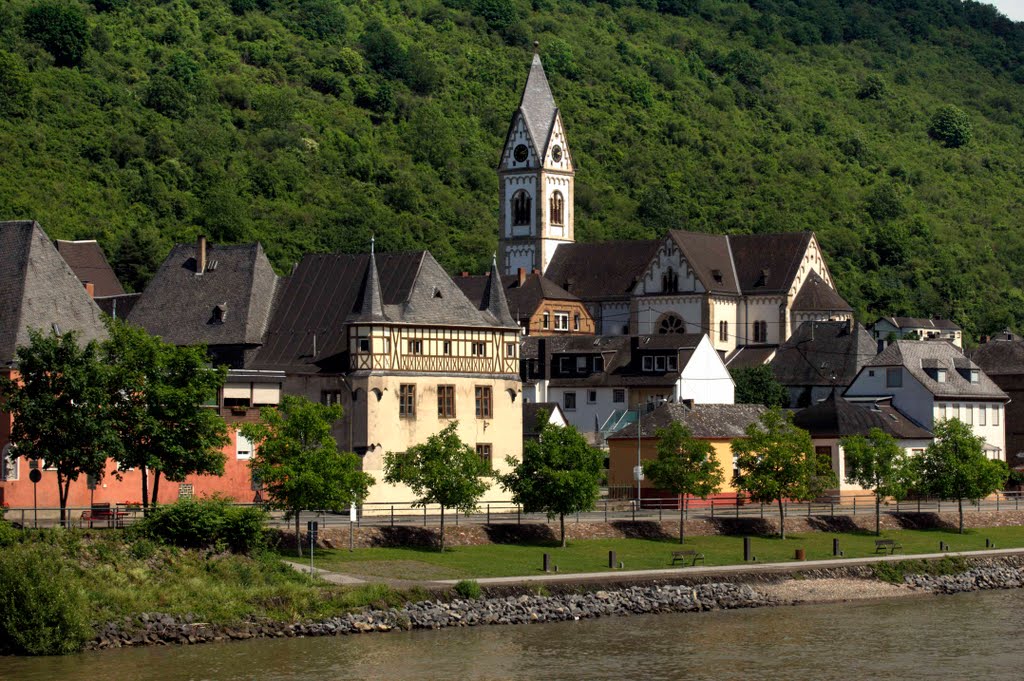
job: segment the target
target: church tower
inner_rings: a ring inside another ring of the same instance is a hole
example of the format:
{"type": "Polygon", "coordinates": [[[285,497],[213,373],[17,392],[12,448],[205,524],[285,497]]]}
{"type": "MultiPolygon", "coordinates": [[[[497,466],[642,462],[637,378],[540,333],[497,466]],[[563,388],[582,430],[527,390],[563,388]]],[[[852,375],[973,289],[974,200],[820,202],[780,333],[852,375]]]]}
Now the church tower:
{"type": "Polygon", "coordinates": [[[498,258],[502,274],[514,274],[520,268],[545,272],[558,245],[574,241],[574,169],[561,117],[551,92],[539,55],[535,54],[518,109],[513,116],[498,167],[501,209],[498,258]]]}

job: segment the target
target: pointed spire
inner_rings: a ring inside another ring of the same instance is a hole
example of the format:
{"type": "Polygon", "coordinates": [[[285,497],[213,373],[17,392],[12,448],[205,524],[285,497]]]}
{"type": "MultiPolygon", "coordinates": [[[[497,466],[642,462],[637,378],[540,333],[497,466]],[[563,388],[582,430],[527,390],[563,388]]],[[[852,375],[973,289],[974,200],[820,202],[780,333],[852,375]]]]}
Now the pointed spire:
{"type": "Polygon", "coordinates": [[[543,147],[550,136],[558,109],[553,97],[539,54],[534,54],[529,74],[524,88],[520,105],[520,110],[524,116],[529,133],[535,144],[543,147]]]}
{"type": "Polygon", "coordinates": [[[492,257],[492,263],[489,280],[483,297],[484,309],[489,312],[503,325],[516,326],[516,322],[510,314],[500,274],[498,268],[495,253],[492,257]]]}
{"type": "Polygon", "coordinates": [[[368,268],[362,298],[360,312],[356,321],[381,322],[387,319],[383,310],[383,299],[374,250],[376,241],[371,237],[371,249],[368,268]]]}

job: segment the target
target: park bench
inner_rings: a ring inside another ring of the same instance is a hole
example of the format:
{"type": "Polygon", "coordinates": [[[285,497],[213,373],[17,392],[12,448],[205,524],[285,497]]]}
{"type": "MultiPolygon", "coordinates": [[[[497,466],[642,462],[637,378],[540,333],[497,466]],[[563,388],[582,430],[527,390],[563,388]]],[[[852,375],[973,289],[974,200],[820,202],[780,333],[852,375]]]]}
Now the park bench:
{"type": "Polygon", "coordinates": [[[673,566],[677,561],[689,562],[691,566],[694,566],[699,559],[703,564],[705,561],[705,556],[703,554],[691,549],[692,550],[682,550],[672,551],[672,562],[673,566]]]}
{"type": "Polygon", "coordinates": [[[875,541],[876,553],[883,553],[887,551],[891,554],[895,553],[896,550],[902,550],[903,546],[892,539],[879,539],[875,541]]]}
{"type": "Polygon", "coordinates": [[[91,505],[90,509],[82,512],[81,517],[80,525],[83,526],[88,522],[89,527],[93,528],[95,522],[104,525],[110,525],[115,516],[114,511],[111,507],[110,503],[100,503],[91,505]]]}

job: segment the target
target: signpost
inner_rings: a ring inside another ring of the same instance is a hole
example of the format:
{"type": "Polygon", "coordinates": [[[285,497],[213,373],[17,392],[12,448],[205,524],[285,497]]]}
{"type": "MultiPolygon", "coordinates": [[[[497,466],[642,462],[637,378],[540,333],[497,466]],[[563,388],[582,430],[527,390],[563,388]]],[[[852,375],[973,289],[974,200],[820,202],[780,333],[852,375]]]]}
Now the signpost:
{"type": "Polygon", "coordinates": [[[357,521],[357,511],[356,507],[353,502],[350,506],[350,512],[349,516],[350,522],[350,529],[349,533],[350,541],[350,552],[354,552],[354,526],[357,521]]]}
{"type": "Polygon", "coordinates": [[[309,539],[310,571],[310,575],[313,576],[314,572],[313,558],[314,556],[314,547],[318,537],[318,521],[307,521],[307,532],[309,539]]]}
{"type": "Polygon", "coordinates": [[[29,474],[29,478],[33,485],[33,500],[34,522],[34,528],[38,527],[37,487],[37,485],[41,479],[41,471],[37,468],[33,468],[29,474]]]}

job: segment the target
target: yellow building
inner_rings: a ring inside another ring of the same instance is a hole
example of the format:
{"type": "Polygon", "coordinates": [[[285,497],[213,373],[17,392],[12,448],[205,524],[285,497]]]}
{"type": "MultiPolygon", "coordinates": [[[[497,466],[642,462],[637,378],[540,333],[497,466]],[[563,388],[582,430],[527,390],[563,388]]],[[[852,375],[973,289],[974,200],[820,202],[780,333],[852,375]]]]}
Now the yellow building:
{"type": "MultiPolygon", "coordinates": [[[[308,254],[286,281],[255,366],[286,371],[284,392],[343,406],[346,415],[334,428],[339,447],[359,454],[363,470],[377,478],[363,512],[381,511],[413,499],[409,488],[383,484],[385,452],[404,451],[457,421],[459,435],[500,473],[509,469],[505,458],[522,459],[522,411],[519,369],[519,327],[509,313],[501,286],[487,287],[479,304],[469,301],[429,252],[373,254],[308,254]]],[[[484,496],[484,501],[508,499],[495,482],[484,496]]],[[[500,281],[492,265],[493,280],[500,281]]]]}
{"type": "MultiPolygon", "coordinates": [[[[657,458],[657,443],[656,431],[677,422],[689,429],[695,438],[710,441],[725,477],[725,482],[716,498],[734,498],[736,493],[732,480],[737,471],[731,444],[732,440],[744,436],[748,425],[758,421],[766,409],[762,405],[730,404],[690,404],[681,402],[664,404],[642,415],[639,425],[632,423],[607,439],[609,450],[608,484],[612,488],[637,487],[633,471],[639,462],[657,458]]],[[[641,499],[676,498],[665,491],[656,489],[647,479],[641,482],[641,499]]]]}

